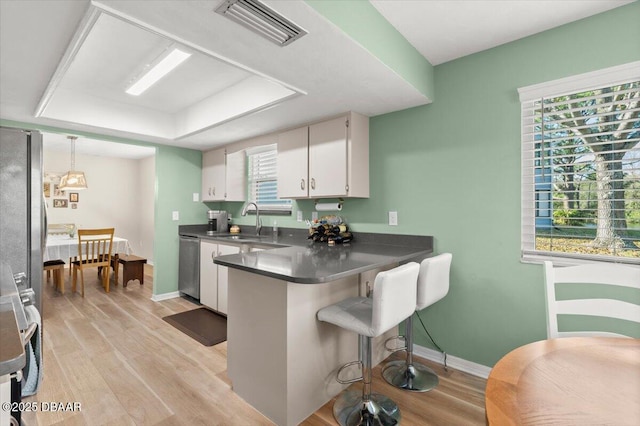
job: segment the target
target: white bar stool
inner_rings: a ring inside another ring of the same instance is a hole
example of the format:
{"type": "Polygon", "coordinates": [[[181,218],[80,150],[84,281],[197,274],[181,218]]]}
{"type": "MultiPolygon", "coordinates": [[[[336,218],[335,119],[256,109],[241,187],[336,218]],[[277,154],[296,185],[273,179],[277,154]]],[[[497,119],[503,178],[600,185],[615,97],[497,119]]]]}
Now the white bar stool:
{"type": "Polygon", "coordinates": [[[317,314],[318,320],[330,323],[359,334],[362,347],[360,360],[346,364],[339,369],[336,379],[341,383],[350,383],[363,380],[362,393],[346,390],[339,395],[333,406],[333,415],[341,426],[370,425],[396,425],[400,419],[400,410],[392,400],[383,395],[371,393],[371,339],[380,335],[398,324],[411,315],[415,311],[417,292],[417,281],[420,268],[417,263],[411,262],[388,271],[380,272],[375,279],[371,298],[361,297],[352,297],[319,310],[317,314]],[[349,380],[340,380],[340,373],[345,367],[359,363],[362,370],[362,377],[349,380]]]}
{"type": "MultiPolygon", "coordinates": [[[[398,349],[386,348],[393,351],[406,350],[407,354],[406,360],[388,362],[382,372],[382,376],[390,384],[401,389],[417,392],[429,391],[437,386],[439,381],[436,373],[430,368],[422,364],[413,362],[413,315],[405,320],[405,347],[398,349]]],[[[449,279],[452,254],[446,253],[425,259],[421,263],[417,286],[417,297],[416,312],[432,305],[446,296],[449,290],[449,279]]]]}

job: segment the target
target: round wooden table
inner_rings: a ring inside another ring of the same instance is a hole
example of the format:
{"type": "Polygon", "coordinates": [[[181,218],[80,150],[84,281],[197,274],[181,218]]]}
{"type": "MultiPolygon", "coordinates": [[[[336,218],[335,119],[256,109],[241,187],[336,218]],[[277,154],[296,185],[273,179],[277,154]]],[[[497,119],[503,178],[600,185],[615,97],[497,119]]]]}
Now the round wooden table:
{"type": "Polygon", "coordinates": [[[640,425],[640,339],[596,337],[569,337],[536,342],[517,348],[502,358],[493,368],[488,378],[485,397],[487,421],[492,425],[640,425]]]}

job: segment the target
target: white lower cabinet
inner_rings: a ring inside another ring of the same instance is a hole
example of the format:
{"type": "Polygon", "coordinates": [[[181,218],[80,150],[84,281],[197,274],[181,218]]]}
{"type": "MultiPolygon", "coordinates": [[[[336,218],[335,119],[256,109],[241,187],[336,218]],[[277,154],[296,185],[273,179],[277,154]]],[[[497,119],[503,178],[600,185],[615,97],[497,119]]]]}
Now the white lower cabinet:
{"type": "Polygon", "coordinates": [[[200,244],[200,303],[212,309],[225,314],[227,313],[228,277],[228,268],[214,264],[213,261],[214,257],[230,254],[235,254],[240,252],[240,246],[219,244],[203,240],[200,244]]]}
{"type": "MultiPolygon", "coordinates": [[[[222,313],[227,314],[228,310],[228,267],[224,266],[216,265],[218,270],[217,273],[217,281],[218,301],[217,310],[222,313]]],[[[236,246],[218,245],[218,256],[240,253],[240,247],[236,246]]]]}
{"type": "Polygon", "coordinates": [[[200,303],[206,306],[217,310],[218,303],[217,286],[217,265],[213,263],[213,259],[217,254],[217,244],[205,241],[200,241],[200,303]]]}

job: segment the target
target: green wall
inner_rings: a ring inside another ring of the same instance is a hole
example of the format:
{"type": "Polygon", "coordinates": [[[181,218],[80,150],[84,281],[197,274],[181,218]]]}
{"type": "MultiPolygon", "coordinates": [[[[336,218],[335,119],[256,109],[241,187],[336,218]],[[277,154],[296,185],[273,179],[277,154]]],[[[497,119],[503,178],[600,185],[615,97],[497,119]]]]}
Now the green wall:
{"type": "Polygon", "coordinates": [[[155,236],[154,247],[154,294],[160,294],[178,291],[178,251],[179,247],[178,226],[184,224],[206,224],[206,216],[207,206],[200,202],[193,202],[192,197],[194,192],[200,194],[201,190],[202,153],[200,151],[161,145],[157,145],[156,166],[155,236]],[[172,211],[180,211],[180,221],[172,221],[172,211]]]}
{"type": "Polygon", "coordinates": [[[369,1],[359,0],[344,0],[338,1],[316,0],[305,0],[309,5],[326,18],[406,80],[430,100],[434,101],[434,84],[433,67],[378,11],[369,1]]]}
{"type": "Polygon", "coordinates": [[[101,140],[130,144],[156,147],[155,165],[156,169],[155,198],[154,281],[154,294],[160,294],[178,291],[178,225],[185,224],[206,223],[206,212],[207,208],[202,202],[192,202],[192,194],[201,192],[201,151],[173,147],[102,135],[93,133],[5,120],[0,120],[0,125],[26,129],[36,129],[44,132],[70,134],[101,140]],[[180,221],[172,221],[172,211],[180,211],[180,221]]]}
{"type": "MultiPolygon", "coordinates": [[[[370,198],[362,200],[348,199],[341,214],[355,232],[370,232],[434,235],[436,252],[453,252],[450,291],[446,298],[421,313],[435,341],[449,354],[487,366],[493,366],[504,354],[521,345],[546,338],[546,326],[542,266],[520,263],[520,104],[516,88],[640,60],[640,3],[636,3],[435,67],[435,100],[433,104],[370,118],[370,198]],[[398,211],[399,227],[386,225],[389,210],[398,211]]],[[[416,320],[416,344],[433,348],[416,320]]],[[[307,219],[313,209],[312,201],[295,202],[294,210],[301,209],[307,219]]],[[[280,226],[304,226],[291,219],[275,218],[280,226]]],[[[254,223],[252,217],[236,220],[242,223],[254,223]]],[[[265,218],[265,225],[271,223],[272,218],[265,218]]]]}
{"type": "MultiPolygon", "coordinates": [[[[344,214],[353,221],[354,229],[387,232],[386,215],[387,210],[397,210],[399,218],[398,232],[435,236],[436,252],[453,252],[450,293],[444,300],[422,312],[431,334],[443,349],[455,356],[489,366],[513,348],[546,337],[545,312],[542,266],[520,263],[520,105],[516,88],[633,61],[640,60],[640,3],[636,2],[609,12],[435,67],[436,101],[432,104],[372,118],[370,123],[371,165],[371,199],[348,201],[344,214]]],[[[418,322],[416,344],[431,347],[418,322]]]]}

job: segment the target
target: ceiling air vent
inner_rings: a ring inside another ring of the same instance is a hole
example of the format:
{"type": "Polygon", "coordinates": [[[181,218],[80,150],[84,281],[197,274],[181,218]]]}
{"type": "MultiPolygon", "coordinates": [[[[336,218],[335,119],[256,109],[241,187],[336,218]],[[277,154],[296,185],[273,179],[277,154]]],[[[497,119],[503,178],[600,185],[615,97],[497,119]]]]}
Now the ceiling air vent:
{"type": "Polygon", "coordinates": [[[292,22],[257,0],[227,0],[214,11],[227,17],[257,33],[280,46],[285,46],[305,35],[307,32],[292,22]]]}

